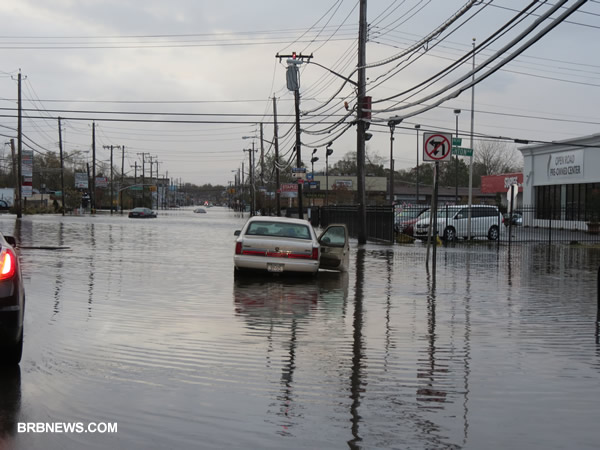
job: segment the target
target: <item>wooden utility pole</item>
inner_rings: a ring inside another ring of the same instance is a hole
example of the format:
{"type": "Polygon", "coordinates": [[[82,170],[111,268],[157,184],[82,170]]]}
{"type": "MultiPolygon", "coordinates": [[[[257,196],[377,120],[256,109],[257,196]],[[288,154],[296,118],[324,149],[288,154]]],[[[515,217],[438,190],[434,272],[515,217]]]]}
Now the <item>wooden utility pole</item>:
{"type": "Polygon", "coordinates": [[[18,77],[18,114],[17,137],[18,146],[17,150],[18,158],[18,168],[17,166],[18,174],[18,195],[17,218],[22,218],[22,186],[23,182],[22,175],[22,107],[21,86],[22,76],[19,70],[18,77]]]}
{"type": "Polygon", "coordinates": [[[15,185],[15,198],[13,202],[13,206],[18,211],[18,217],[20,217],[20,195],[21,195],[19,179],[18,170],[17,168],[18,164],[16,156],[15,146],[14,139],[10,139],[11,147],[11,152],[13,167],[13,173],[15,185]]]}
{"type": "Polygon", "coordinates": [[[366,68],[365,70],[366,58],[367,24],[367,0],[360,0],[359,25],[358,58],[358,95],[357,118],[357,189],[358,211],[359,218],[358,225],[358,243],[362,244],[366,243],[367,233],[366,208],[365,163],[365,142],[366,124],[363,119],[365,115],[363,111],[366,93],[366,68]]]}
{"type": "Polygon", "coordinates": [[[123,201],[124,169],[124,161],[125,145],[121,146],[122,150],[122,157],[121,174],[120,189],[119,194],[120,210],[121,216],[123,213],[123,201]]]}
{"type": "Polygon", "coordinates": [[[92,124],[92,182],[91,184],[92,188],[91,190],[92,194],[91,203],[92,201],[91,210],[92,214],[95,214],[96,206],[96,169],[95,171],[96,165],[96,157],[95,134],[95,121],[92,124]]]}
{"type": "Polygon", "coordinates": [[[276,215],[281,216],[280,176],[279,157],[278,131],[277,114],[276,99],[274,95],[273,100],[274,129],[274,140],[275,162],[275,166],[276,180],[275,184],[276,200],[276,215]]]}
{"type": "Polygon", "coordinates": [[[58,121],[59,145],[60,157],[61,179],[61,193],[62,211],[62,215],[65,216],[65,199],[64,176],[64,166],[63,151],[62,134],[61,119],[59,116],[58,121]]]}
{"type": "MultiPolygon", "coordinates": [[[[300,100],[299,87],[294,90],[295,107],[296,125],[295,124],[296,132],[296,167],[299,168],[302,166],[301,153],[301,139],[300,116],[300,100]]],[[[298,216],[301,220],[304,218],[303,211],[303,183],[298,183],[298,194],[298,216]]]]}
{"type": "Polygon", "coordinates": [[[113,201],[114,197],[113,180],[113,147],[111,144],[110,149],[110,179],[110,213],[112,216],[113,212],[113,201]]]}
{"type": "Polygon", "coordinates": [[[261,186],[264,186],[264,141],[263,128],[263,124],[261,121],[260,126],[260,156],[261,182],[261,186]]]}
{"type": "Polygon", "coordinates": [[[142,206],[145,206],[145,158],[146,152],[141,152],[143,153],[137,153],[137,155],[141,155],[142,159],[142,206]]]}

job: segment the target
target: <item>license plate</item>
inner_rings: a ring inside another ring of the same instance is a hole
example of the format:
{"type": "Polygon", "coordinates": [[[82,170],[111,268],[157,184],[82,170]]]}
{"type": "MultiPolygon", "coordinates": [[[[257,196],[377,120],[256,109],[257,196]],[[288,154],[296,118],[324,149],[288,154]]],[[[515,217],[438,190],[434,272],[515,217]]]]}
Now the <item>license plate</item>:
{"type": "Polygon", "coordinates": [[[270,272],[283,272],[284,265],[283,264],[269,263],[267,265],[267,270],[270,272]]]}

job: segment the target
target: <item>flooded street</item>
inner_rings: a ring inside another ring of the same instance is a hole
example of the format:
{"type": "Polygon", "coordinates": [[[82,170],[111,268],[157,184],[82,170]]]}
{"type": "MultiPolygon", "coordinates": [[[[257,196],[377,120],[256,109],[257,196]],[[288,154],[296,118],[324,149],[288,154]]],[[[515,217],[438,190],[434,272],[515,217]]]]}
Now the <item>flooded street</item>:
{"type": "Polygon", "coordinates": [[[207,214],[195,214],[190,210],[160,211],[157,220],[131,220],[126,215],[68,216],[25,216],[18,224],[14,216],[0,216],[0,231],[18,237],[26,289],[25,346],[20,371],[3,371],[0,407],[0,448],[33,449],[109,448],[122,449],[177,448],[386,448],[467,448],[590,449],[598,447],[597,421],[600,410],[600,347],[598,343],[596,289],[600,249],[526,244],[509,248],[492,245],[439,248],[436,279],[425,270],[425,246],[352,245],[350,273],[321,272],[317,278],[254,278],[233,282],[233,234],[246,220],[223,208],[209,208],[207,214]],[[118,433],[18,433],[16,423],[97,422],[118,423],[118,433]]]}

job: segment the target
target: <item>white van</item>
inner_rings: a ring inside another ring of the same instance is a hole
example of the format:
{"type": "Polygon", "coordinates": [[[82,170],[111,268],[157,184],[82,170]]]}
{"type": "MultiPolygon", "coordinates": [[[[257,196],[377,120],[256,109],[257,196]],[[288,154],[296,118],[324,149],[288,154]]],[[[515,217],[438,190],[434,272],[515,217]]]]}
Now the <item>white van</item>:
{"type": "MultiPolygon", "coordinates": [[[[437,232],[444,240],[451,241],[460,238],[468,239],[468,206],[462,205],[454,205],[452,206],[442,206],[438,208],[437,217],[437,232]]],[[[471,237],[486,237],[490,240],[497,240],[503,227],[499,227],[502,223],[503,218],[497,207],[488,205],[471,205],[471,237]]],[[[428,237],[429,216],[415,223],[414,230],[415,237],[423,239],[428,237]]]]}

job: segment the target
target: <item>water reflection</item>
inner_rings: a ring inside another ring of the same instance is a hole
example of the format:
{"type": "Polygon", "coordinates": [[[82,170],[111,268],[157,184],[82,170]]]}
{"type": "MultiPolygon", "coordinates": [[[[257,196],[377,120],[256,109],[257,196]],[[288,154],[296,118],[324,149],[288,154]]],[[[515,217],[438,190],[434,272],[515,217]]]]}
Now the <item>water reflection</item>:
{"type": "Polygon", "coordinates": [[[350,448],[355,449],[360,448],[361,437],[359,431],[360,420],[359,409],[361,401],[361,395],[363,388],[363,382],[362,378],[363,372],[364,345],[363,338],[363,317],[364,313],[363,304],[364,291],[363,293],[364,281],[365,249],[361,247],[356,251],[355,276],[355,288],[353,330],[352,358],[350,395],[352,402],[350,410],[351,415],[352,431],[353,439],[349,440],[348,444],[350,448]]]}
{"type": "Polygon", "coordinates": [[[234,303],[236,316],[243,318],[247,328],[252,334],[263,333],[268,343],[267,348],[266,367],[270,368],[274,365],[273,358],[276,342],[280,342],[283,350],[279,387],[269,412],[277,416],[279,420],[278,434],[285,436],[291,434],[293,428],[303,418],[299,411],[303,408],[297,402],[294,392],[295,373],[299,369],[297,359],[298,347],[301,343],[298,336],[305,333],[313,316],[320,314],[342,318],[346,315],[349,278],[348,273],[320,272],[317,278],[291,276],[242,278],[234,280],[234,303]]]}
{"type": "Polygon", "coordinates": [[[348,287],[348,273],[320,272],[317,278],[288,276],[274,277],[268,276],[248,277],[235,280],[234,285],[234,299],[236,315],[243,316],[250,328],[270,327],[275,323],[288,323],[292,318],[297,319],[307,318],[310,314],[318,309],[325,312],[338,315],[345,315],[347,305],[348,287]]]}
{"type": "Polygon", "coordinates": [[[11,448],[11,443],[14,439],[17,429],[18,419],[21,407],[21,374],[19,365],[12,367],[0,367],[0,388],[1,392],[0,399],[0,449],[11,448]]]}
{"type": "MultiPolygon", "coordinates": [[[[63,287],[63,268],[64,262],[61,257],[56,264],[56,272],[55,283],[54,296],[53,319],[60,311],[60,303],[61,291],[63,287]]],[[[60,222],[58,225],[58,246],[63,248],[64,244],[64,223],[60,222]]]]}
{"type": "Polygon", "coordinates": [[[435,266],[432,276],[428,280],[429,288],[429,292],[427,296],[427,335],[426,340],[427,344],[425,364],[421,364],[417,371],[417,378],[422,381],[421,386],[417,390],[417,401],[425,403],[423,407],[434,408],[434,403],[441,403],[445,401],[447,394],[444,390],[437,388],[437,377],[441,374],[448,372],[448,366],[443,364],[439,365],[436,359],[436,299],[435,276],[435,266]]]}

